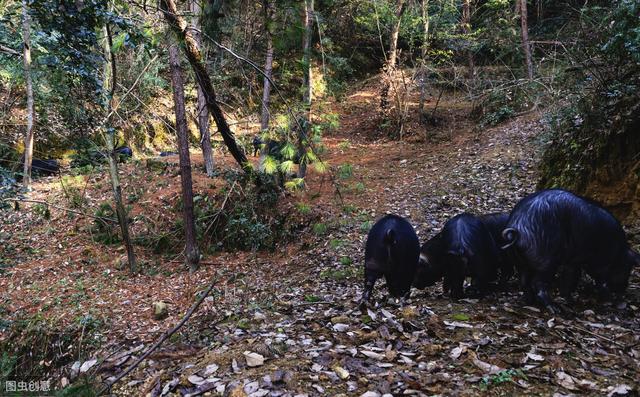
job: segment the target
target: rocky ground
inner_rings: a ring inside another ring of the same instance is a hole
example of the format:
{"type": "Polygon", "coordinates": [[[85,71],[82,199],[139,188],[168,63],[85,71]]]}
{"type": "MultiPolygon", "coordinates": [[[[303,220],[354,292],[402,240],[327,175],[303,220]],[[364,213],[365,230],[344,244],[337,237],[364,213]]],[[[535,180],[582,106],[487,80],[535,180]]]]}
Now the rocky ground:
{"type": "MultiPolygon", "coordinates": [[[[104,380],[120,372],[151,345],[154,338],[177,322],[207,283],[207,278],[218,280],[213,291],[189,322],[111,390],[116,395],[228,395],[232,396],[417,395],[637,395],[640,372],[640,283],[637,268],[633,276],[626,303],[598,304],[584,287],[576,304],[560,316],[553,316],[535,307],[523,306],[515,281],[510,292],[493,294],[479,301],[468,299],[455,302],[442,295],[440,286],[414,292],[404,306],[387,298],[383,281],[377,285],[372,306],[359,310],[357,302],[362,293],[363,245],[371,222],[388,212],[401,214],[411,220],[423,242],[438,230],[448,218],[460,212],[484,213],[509,210],[516,201],[535,188],[538,151],[544,135],[540,115],[532,113],[494,128],[477,130],[467,116],[469,109],[462,98],[451,94],[441,103],[443,122],[424,139],[419,126],[401,142],[383,137],[375,130],[375,87],[364,86],[334,107],[341,116],[341,130],[325,138],[331,166],[351,165],[352,171],[329,182],[325,176],[311,175],[306,200],[323,209],[326,230],[317,230],[298,244],[293,244],[272,255],[225,255],[191,281],[189,290],[171,290],[171,279],[164,280],[167,296],[181,295],[170,303],[171,316],[160,323],[145,317],[153,326],[142,338],[129,331],[127,339],[111,339],[88,359],[66,367],[63,382],[87,376],[104,380]]],[[[138,305],[149,308],[153,298],[140,293],[138,305]]],[[[139,324],[131,324],[131,329],[146,328],[139,324]]]]}

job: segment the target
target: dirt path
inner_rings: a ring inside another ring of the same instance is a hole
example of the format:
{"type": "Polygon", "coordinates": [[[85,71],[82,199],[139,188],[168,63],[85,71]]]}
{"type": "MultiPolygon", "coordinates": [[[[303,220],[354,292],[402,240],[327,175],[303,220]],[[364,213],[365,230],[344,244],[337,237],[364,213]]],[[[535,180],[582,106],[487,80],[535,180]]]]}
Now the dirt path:
{"type": "MultiPolygon", "coordinates": [[[[627,304],[617,307],[593,303],[586,293],[566,318],[552,317],[532,307],[522,307],[517,289],[481,300],[453,302],[440,294],[440,286],[415,292],[404,307],[384,301],[385,289],[380,281],[375,292],[376,305],[363,313],[355,305],[362,292],[363,245],[369,227],[381,215],[390,211],[410,218],[424,242],[450,217],[462,211],[482,213],[508,210],[520,197],[534,189],[537,140],[543,130],[535,114],[480,132],[468,118],[469,106],[460,96],[446,94],[440,106],[443,124],[428,132],[429,141],[417,120],[410,120],[404,142],[388,139],[378,129],[376,86],[372,83],[355,91],[333,109],[342,116],[340,130],[324,138],[340,194],[325,175],[311,174],[307,193],[289,199],[308,202],[322,214],[321,225],[297,244],[288,245],[274,254],[225,254],[208,260],[217,263],[192,276],[180,271],[180,264],[162,264],[168,275],[145,275],[129,278],[124,274],[95,276],[92,281],[106,283],[109,296],[89,287],[89,296],[115,305],[111,316],[128,318],[126,326],[113,317],[113,329],[125,327],[128,344],[120,336],[117,343],[104,345],[97,357],[121,352],[109,358],[99,374],[106,377],[117,372],[139,352],[121,350],[148,341],[179,319],[207,278],[217,273],[235,274],[238,279],[217,289],[187,326],[145,364],[117,386],[116,395],[160,395],[164,389],[179,394],[224,390],[232,396],[355,395],[379,396],[384,394],[445,395],[583,394],[606,395],[615,388],[636,387],[640,374],[640,303],[638,275],[634,275],[627,304]],[[157,298],[171,302],[172,315],[160,324],[149,318],[150,303],[157,298]],[[254,367],[248,366],[245,352],[261,355],[266,361],[254,367]],[[125,311],[137,313],[127,317],[125,311]]],[[[34,264],[23,264],[24,274],[38,274],[34,264]]],[[[159,189],[158,195],[175,195],[175,188],[159,189]]],[[[96,264],[106,272],[112,266],[110,260],[96,264]]],[[[10,285],[28,288],[29,283],[15,281],[10,285]]],[[[56,263],[41,268],[60,272],[56,263]]]]}

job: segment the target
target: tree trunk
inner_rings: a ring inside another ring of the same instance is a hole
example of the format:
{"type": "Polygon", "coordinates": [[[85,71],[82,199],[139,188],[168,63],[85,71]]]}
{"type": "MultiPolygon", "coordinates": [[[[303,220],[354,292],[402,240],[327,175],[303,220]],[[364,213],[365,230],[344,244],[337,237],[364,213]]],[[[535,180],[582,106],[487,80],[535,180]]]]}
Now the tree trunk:
{"type": "Polygon", "coordinates": [[[266,51],[266,56],[264,70],[265,75],[264,79],[263,88],[262,111],[261,116],[261,130],[263,131],[269,129],[270,113],[269,109],[270,101],[270,93],[271,89],[270,80],[272,78],[273,62],[273,41],[271,27],[274,11],[273,6],[273,2],[268,0],[263,0],[264,18],[266,41],[267,48],[266,51]]]}
{"type": "Polygon", "coordinates": [[[520,5],[521,29],[523,50],[525,55],[525,64],[527,72],[527,76],[529,80],[533,80],[533,64],[530,44],[528,34],[527,7],[527,0],[520,0],[520,5]]]}
{"type": "Polygon", "coordinates": [[[429,0],[421,0],[421,14],[423,26],[423,41],[421,49],[421,61],[420,80],[420,89],[419,108],[420,114],[421,116],[424,110],[424,105],[426,93],[426,62],[428,47],[429,25],[429,14],[428,12],[429,0]]]}
{"type": "Polygon", "coordinates": [[[299,178],[304,178],[306,174],[306,162],[304,154],[306,150],[307,131],[309,131],[311,124],[312,84],[311,51],[311,45],[313,22],[314,0],[305,0],[304,5],[304,25],[305,27],[303,39],[303,63],[304,67],[303,84],[303,102],[305,109],[306,117],[306,122],[302,124],[302,128],[298,135],[298,139],[299,151],[302,155],[299,166],[298,175],[299,178]]]}
{"type": "MultiPolygon", "coordinates": [[[[463,2],[462,19],[461,23],[462,27],[462,31],[466,38],[470,46],[471,40],[469,35],[471,32],[471,9],[470,0],[464,0],[463,2]]],[[[469,78],[472,82],[475,80],[475,66],[474,61],[473,52],[470,47],[467,52],[468,64],[469,72],[468,70],[469,78]]]]}
{"type": "Polygon", "coordinates": [[[398,0],[397,5],[396,20],[391,33],[390,41],[389,54],[387,62],[387,66],[391,71],[395,68],[397,60],[397,45],[402,15],[404,13],[405,5],[404,0],[398,0]]]}
{"type": "Polygon", "coordinates": [[[176,45],[171,45],[169,49],[171,76],[172,81],[176,123],[176,130],[178,138],[179,156],[182,189],[183,209],[183,215],[185,238],[185,262],[191,272],[195,272],[199,266],[199,252],[196,239],[192,182],[190,157],[184,94],[184,87],[181,67],[180,66],[178,50],[176,45]]]}
{"type": "Polygon", "coordinates": [[[201,54],[194,39],[192,30],[188,29],[187,23],[184,20],[178,13],[174,0],[160,0],[160,8],[172,30],[176,33],[180,42],[185,44],[183,45],[188,60],[194,72],[198,84],[203,91],[208,108],[213,117],[227,147],[238,164],[248,173],[253,172],[244,152],[240,149],[219,105],[216,100],[215,90],[212,85],[210,77],[205,69],[201,59],[201,54]]]}
{"type": "Polygon", "coordinates": [[[24,140],[25,148],[24,155],[23,184],[27,189],[31,184],[31,179],[34,137],[34,102],[32,81],[31,74],[31,55],[30,32],[30,18],[28,10],[27,0],[22,0],[23,32],[23,39],[24,43],[23,52],[23,62],[26,86],[27,106],[27,127],[24,140]]]}
{"type": "Polygon", "coordinates": [[[389,47],[389,53],[383,71],[386,75],[382,78],[385,80],[381,91],[381,98],[380,105],[383,110],[388,108],[388,97],[391,81],[393,77],[397,60],[397,45],[402,16],[405,9],[405,4],[404,0],[397,0],[396,20],[392,28],[389,47]]]}
{"type": "MultiPolygon", "coordinates": [[[[203,92],[199,85],[197,87],[197,117],[200,134],[200,142],[203,155],[206,174],[210,177],[214,177],[214,161],[211,140],[209,117],[209,112],[206,104],[206,100],[203,92]]],[[[191,10],[193,14],[192,24],[194,28],[193,35],[197,45],[204,53],[204,48],[200,31],[202,28],[200,21],[202,11],[198,0],[191,0],[191,10]]]]}
{"type": "MultiPolygon", "coordinates": [[[[129,233],[127,215],[122,199],[122,188],[119,180],[118,169],[117,156],[115,152],[115,131],[109,129],[106,134],[107,156],[113,191],[117,217],[121,230],[123,240],[127,253],[130,270],[131,274],[137,271],[135,254],[129,233]]],[[[103,29],[105,37],[103,49],[106,61],[104,65],[103,90],[104,99],[106,103],[106,107],[105,111],[108,116],[105,122],[109,127],[111,116],[110,115],[113,108],[115,98],[116,76],[117,78],[115,56],[112,51],[112,38],[108,23],[103,29]]]]}

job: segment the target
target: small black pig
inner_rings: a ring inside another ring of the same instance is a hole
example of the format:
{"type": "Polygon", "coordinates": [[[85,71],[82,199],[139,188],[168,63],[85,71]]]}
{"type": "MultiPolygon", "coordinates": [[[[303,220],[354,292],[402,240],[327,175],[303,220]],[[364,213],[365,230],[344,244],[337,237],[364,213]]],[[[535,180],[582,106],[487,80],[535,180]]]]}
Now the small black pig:
{"type": "Polygon", "coordinates": [[[375,282],[380,278],[384,276],[390,294],[395,297],[403,297],[408,294],[417,268],[420,251],[419,240],[411,224],[401,216],[393,215],[386,215],[375,223],[369,232],[365,248],[365,286],[361,302],[368,301],[373,290],[375,282]]]}

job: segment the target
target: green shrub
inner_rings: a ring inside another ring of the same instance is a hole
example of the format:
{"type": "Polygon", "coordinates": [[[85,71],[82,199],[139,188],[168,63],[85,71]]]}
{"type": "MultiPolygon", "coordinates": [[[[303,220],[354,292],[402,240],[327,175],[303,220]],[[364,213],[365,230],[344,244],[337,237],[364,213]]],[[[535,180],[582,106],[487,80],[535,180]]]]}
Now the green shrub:
{"type": "Polygon", "coordinates": [[[110,222],[99,218],[117,219],[116,213],[110,203],[102,203],[95,212],[96,219],[94,219],[93,227],[91,229],[91,234],[94,241],[106,244],[114,244],[120,241],[117,230],[118,223],[114,222],[110,222]]]}

